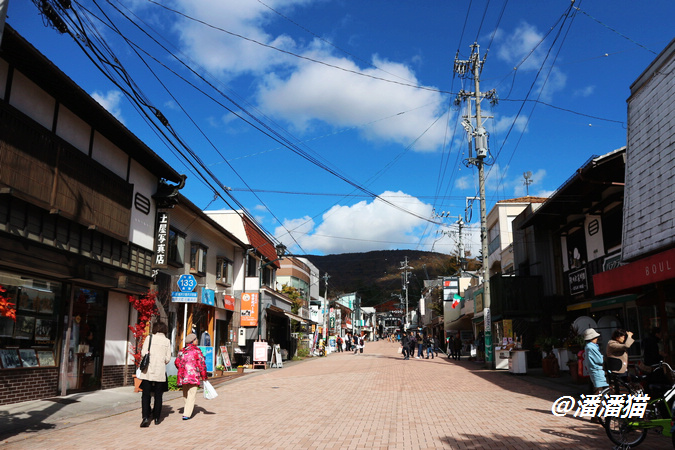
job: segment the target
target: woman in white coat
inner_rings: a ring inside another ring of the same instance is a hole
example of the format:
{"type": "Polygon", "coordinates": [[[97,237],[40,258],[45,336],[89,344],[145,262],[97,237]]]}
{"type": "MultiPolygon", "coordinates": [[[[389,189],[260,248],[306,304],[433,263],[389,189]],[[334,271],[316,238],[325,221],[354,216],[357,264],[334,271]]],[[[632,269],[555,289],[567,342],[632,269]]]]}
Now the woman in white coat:
{"type": "Polygon", "coordinates": [[[166,336],[167,330],[167,325],[162,322],[156,322],[153,327],[153,334],[145,339],[142,349],[141,357],[150,352],[150,361],[148,367],[145,371],[141,372],[138,378],[142,380],[140,386],[142,390],[142,418],[141,427],[148,427],[150,423],[150,414],[154,418],[155,424],[159,424],[161,414],[163,393],[168,391],[168,385],[166,371],[166,366],[169,362],[171,358],[171,345],[169,340],[166,336]],[[152,410],[150,405],[152,396],[154,396],[154,404],[152,410]]]}

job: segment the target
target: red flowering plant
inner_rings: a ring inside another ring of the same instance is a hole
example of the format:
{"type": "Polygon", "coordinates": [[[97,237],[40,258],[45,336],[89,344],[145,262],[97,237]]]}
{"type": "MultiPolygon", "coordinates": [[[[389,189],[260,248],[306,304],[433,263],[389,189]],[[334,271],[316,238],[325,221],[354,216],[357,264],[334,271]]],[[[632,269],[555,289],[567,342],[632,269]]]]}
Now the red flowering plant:
{"type": "Polygon", "coordinates": [[[133,326],[128,326],[135,338],[135,344],[130,344],[129,353],[133,356],[136,367],[138,367],[142,358],[141,353],[144,340],[147,335],[147,331],[148,325],[153,316],[158,314],[158,310],[156,305],[157,293],[151,290],[139,296],[128,295],[128,299],[132,306],[138,313],[137,323],[133,326]]]}
{"type": "Polygon", "coordinates": [[[1,284],[0,287],[0,317],[8,317],[16,321],[16,309],[14,303],[9,302],[10,298],[5,296],[6,290],[1,284]]]}

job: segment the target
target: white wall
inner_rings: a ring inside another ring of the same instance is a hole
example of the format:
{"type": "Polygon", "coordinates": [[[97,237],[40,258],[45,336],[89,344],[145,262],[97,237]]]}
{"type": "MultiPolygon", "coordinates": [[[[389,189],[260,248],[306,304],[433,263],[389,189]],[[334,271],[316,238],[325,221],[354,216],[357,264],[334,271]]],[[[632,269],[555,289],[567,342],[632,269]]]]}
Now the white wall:
{"type": "Polygon", "coordinates": [[[50,131],[52,128],[56,101],[44,91],[18,71],[14,71],[10,100],[10,104],[18,109],[50,131]]]}
{"type": "Polygon", "coordinates": [[[127,154],[113,144],[106,138],[96,131],[94,138],[92,153],[92,158],[113,172],[120,177],[125,180],[127,179],[127,167],[129,158],[127,154]]]}
{"type": "Polygon", "coordinates": [[[57,121],[56,134],[63,139],[71,144],[83,153],[88,154],[91,131],[91,127],[87,124],[84,121],[63,105],[60,105],[58,117],[57,121]]]}
{"type": "MultiPolygon", "coordinates": [[[[110,291],[108,298],[108,306],[106,322],[106,330],[104,356],[103,366],[123,365],[129,358],[127,347],[127,340],[129,310],[130,304],[125,294],[110,291]]],[[[132,319],[135,319],[135,311],[133,311],[132,319]]]]}

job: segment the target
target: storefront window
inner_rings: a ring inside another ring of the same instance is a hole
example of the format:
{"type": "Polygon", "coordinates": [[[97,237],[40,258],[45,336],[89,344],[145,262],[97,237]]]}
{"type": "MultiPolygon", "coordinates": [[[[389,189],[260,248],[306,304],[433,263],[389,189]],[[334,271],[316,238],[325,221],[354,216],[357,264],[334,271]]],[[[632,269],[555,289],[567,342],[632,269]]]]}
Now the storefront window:
{"type": "Polygon", "coordinates": [[[16,322],[8,318],[0,318],[0,363],[2,369],[7,369],[33,367],[55,367],[58,359],[58,352],[56,346],[56,341],[58,321],[58,313],[61,306],[61,283],[21,276],[0,271],[0,284],[7,290],[6,294],[16,306],[16,322]]]}
{"type": "Polygon", "coordinates": [[[107,297],[105,291],[102,291],[75,286],[73,295],[72,316],[68,350],[67,375],[64,381],[68,391],[92,390],[100,388],[105,335],[107,297]]]}

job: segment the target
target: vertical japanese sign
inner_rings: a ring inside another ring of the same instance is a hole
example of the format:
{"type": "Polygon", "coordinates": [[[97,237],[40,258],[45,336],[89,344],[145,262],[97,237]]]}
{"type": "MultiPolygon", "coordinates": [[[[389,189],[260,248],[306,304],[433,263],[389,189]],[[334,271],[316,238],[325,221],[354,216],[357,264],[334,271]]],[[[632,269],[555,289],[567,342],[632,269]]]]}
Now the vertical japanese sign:
{"type": "Polygon", "coordinates": [[[241,310],[240,309],[241,316],[241,327],[253,327],[257,326],[258,320],[258,309],[259,293],[242,293],[241,310]]]}
{"type": "Polygon", "coordinates": [[[167,262],[168,241],[169,233],[169,215],[167,211],[159,210],[157,213],[157,224],[154,248],[155,253],[152,268],[163,269],[168,267],[167,262]]]}

